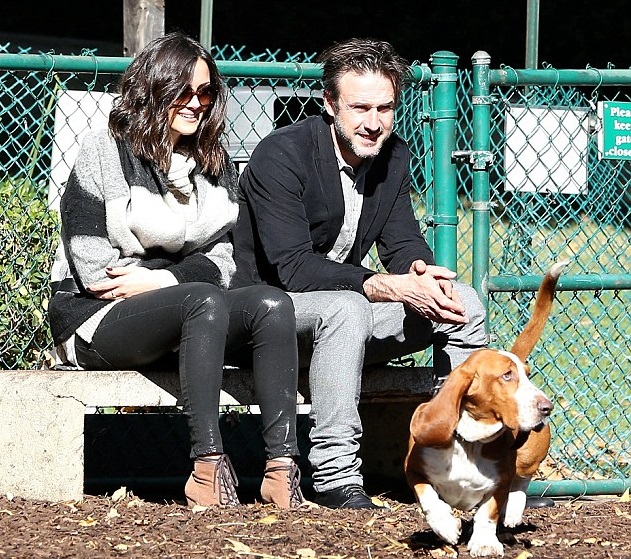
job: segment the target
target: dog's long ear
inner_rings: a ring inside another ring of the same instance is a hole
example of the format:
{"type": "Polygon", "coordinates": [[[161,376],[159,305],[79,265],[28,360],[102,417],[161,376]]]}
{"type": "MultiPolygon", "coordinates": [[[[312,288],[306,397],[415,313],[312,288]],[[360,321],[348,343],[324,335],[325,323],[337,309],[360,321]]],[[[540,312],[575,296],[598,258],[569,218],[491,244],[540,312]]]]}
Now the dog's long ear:
{"type": "Polygon", "coordinates": [[[554,264],[548,271],[544,277],[537,294],[534,308],[530,319],[523,330],[514,343],[510,351],[519,357],[522,361],[526,360],[540,337],[550,313],[554,299],[555,291],[558,279],[562,272],[568,261],[563,261],[554,264]]]}
{"type": "Polygon", "coordinates": [[[469,388],[475,375],[477,359],[475,353],[462,364],[454,369],[448,376],[444,384],[432,400],[419,406],[415,412],[411,424],[411,433],[416,443],[422,446],[439,447],[446,446],[450,443],[460,417],[460,405],[462,398],[469,388]]]}

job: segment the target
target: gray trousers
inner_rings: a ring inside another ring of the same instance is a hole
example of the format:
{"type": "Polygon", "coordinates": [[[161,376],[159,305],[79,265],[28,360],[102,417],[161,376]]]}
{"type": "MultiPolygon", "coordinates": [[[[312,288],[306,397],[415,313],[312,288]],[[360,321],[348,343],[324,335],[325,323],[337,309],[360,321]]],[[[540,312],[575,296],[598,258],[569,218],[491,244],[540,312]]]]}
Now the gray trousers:
{"type": "Polygon", "coordinates": [[[300,363],[301,367],[309,366],[309,381],[311,398],[310,431],[311,450],[309,455],[315,491],[326,491],[350,484],[364,484],[360,471],[361,461],[357,456],[362,434],[362,427],[358,409],[361,385],[361,375],[364,364],[380,363],[434,346],[434,375],[445,376],[473,351],[488,345],[484,322],[484,309],[474,289],[464,284],[453,283],[465,306],[469,322],[465,325],[438,324],[405,309],[402,303],[371,303],[361,294],[350,291],[321,291],[289,294],[293,300],[296,316],[300,363]]]}

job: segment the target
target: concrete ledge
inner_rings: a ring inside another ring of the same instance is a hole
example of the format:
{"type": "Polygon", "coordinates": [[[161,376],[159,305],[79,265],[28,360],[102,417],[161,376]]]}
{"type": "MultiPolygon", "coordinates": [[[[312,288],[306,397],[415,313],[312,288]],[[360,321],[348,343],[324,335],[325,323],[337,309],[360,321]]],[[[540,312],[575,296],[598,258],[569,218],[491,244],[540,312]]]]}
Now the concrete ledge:
{"type": "MultiPolygon", "coordinates": [[[[135,371],[74,371],[37,370],[33,371],[0,371],[0,414],[3,424],[0,430],[0,494],[12,494],[20,497],[53,501],[78,500],[82,498],[84,479],[84,417],[87,407],[127,406],[132,407],[168,407],[178,405],[180,394],[178,375],[171,372],[142,373],[135,371]]],[[[362,383],[362,402],[421,401],[428,398],[431,385],[431,368],[385,366],[366,368],[362,383]]],[[[226,367],[224,374],[221,405],[244,405],[256,403],[250,371],[226,367]]],[[[299,403],[308,403],[308,380],[306,371],[301,371],[299,403]]]]}

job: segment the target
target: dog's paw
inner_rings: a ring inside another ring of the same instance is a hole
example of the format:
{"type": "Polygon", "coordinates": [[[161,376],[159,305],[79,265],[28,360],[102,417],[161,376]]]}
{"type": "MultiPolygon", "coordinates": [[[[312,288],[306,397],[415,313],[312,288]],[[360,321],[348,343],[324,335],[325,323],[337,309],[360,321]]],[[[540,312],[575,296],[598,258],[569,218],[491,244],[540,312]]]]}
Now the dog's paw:
{"type": "Polygon", "coordinates": [[[426,521],[434,532],[437,535],[443,540],[448,543],[454,545],[458,542],[462,529],[461,519],[454,516],[449,506],[440,510],[425,514],[426,521]]]}
{"type": "Polygon", "coordinates": [[[523,523],[523,510],[516,512],[512,512],[508,510],[505,515],[503,521],[503,525],[508,528],[514,528],[519,525],[523,523]]]}
{"type": "Polygon", "coordinates": [[[510,528],[514,528],[523,522],[523,514],[526,502],[526,493],[522,491],[511,491],[504,509],[502,522],[505,527],[510,528]]]}
{"type": "Polygon", "coordinates": [[[483,506],[476,514],[474,518],[474,522],[473,531],[468,543],[467,547],[472,557],[484,557],[503,556],[504,552],[504,548],[497,535],[497,524],[484,515],[485,510],[483,506]]]}
{"type": "Polygon", "coordinates": [[[474,532],[467,546],[468,551],[472,557],[485,557],[504,556],[504,547],[495,534],[481,536],[477,534],[474,532]]]}

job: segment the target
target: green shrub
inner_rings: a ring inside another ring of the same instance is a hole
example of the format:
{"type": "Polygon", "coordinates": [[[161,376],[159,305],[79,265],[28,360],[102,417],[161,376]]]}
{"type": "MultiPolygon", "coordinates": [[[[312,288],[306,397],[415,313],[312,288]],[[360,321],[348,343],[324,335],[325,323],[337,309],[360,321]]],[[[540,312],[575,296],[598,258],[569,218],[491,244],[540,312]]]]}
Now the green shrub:
{"type": "Polygon", "coordinates": [[[2,250],[0,254],[0,284],[2,288],[2,298],[0,302],[0,363],[4,369],[24,369],[40,367],[45,359],[45,351],[51,347],[51,340],[47,318],[47,307],[50,296],[49,276],[59,231],[59,220],[56,212],[48,207],[45,193],[30,181],[20,181],[9,179],[0,183],[0,235],[2,250]]]}

